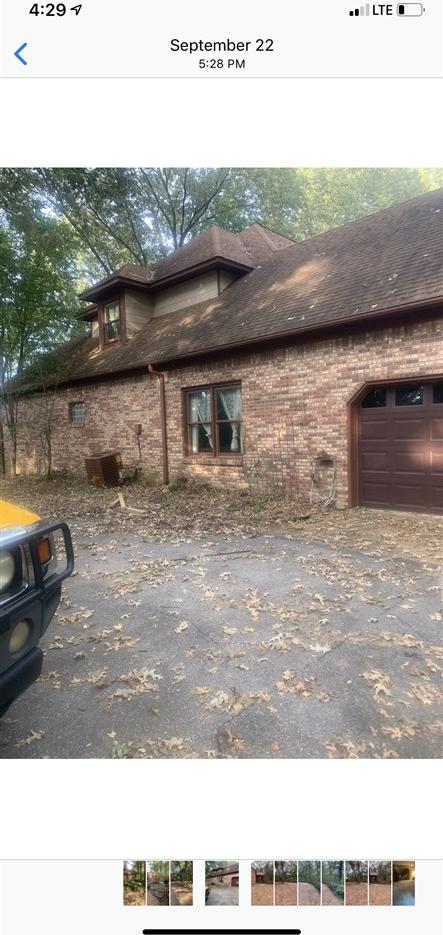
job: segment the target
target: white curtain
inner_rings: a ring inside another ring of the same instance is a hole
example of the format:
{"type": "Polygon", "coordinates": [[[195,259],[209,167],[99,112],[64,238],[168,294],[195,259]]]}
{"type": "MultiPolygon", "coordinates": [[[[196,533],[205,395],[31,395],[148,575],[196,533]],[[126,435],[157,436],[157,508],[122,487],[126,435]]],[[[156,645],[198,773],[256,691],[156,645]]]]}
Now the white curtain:
{"type": "MultiPolygon", "coordinates": [[[[218,390],[218,396],[224,410],[225,418],[231,420],[241,420],[241,388],[218,390]]],[[[241,446],[240,441],[240,424],[234,422],[231,426],[232,430],[231,451],[239,451],[241,446]]]]}
{"type": "MultiPolygon", "coordinates": [[[[190,394],[190,410],[189,417],[191,422],[196,422],[203,423],[202,427],[207,436],[210,448],[212,449],[212,425],[211,402],[211,396],[210,391],[202,391],[204,392],[190,394]]],[[[197,453],[199,449],[199,435],[200,427],[197,425],[192,425],[192,450],[197,453]]]]}

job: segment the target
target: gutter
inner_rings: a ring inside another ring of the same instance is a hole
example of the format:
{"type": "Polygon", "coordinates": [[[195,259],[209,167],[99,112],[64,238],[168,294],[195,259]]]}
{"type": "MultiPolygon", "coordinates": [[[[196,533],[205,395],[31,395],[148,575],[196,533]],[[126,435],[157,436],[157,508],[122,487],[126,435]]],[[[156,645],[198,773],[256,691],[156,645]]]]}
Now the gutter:
{"type": "Polygon", "coordinates": [[[165,385],[165,373],[156,370],[152,364],[148,364],[148,371],[150,375],[158,378],[160,382],[160,413],[162,444],[162,472],[164,485],[169,485],[169,480],[168,445],[167,438],[166,404],[165,385]]]}

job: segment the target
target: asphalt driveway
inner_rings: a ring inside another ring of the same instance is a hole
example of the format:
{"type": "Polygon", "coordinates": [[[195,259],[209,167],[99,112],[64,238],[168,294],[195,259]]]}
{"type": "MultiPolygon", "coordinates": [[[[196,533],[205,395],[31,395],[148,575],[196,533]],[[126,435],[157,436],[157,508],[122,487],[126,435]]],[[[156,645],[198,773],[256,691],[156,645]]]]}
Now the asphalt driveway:
{"type": "Polygon", "coordinates": [[[422,558],[405,557],[391,549],[364,544],[355,549],[345,529],[325,541],[307,536],[303,530],[158,541],[137,530],[97,534],[92,525],[76,524],[76,575],[66,583],[62,604],[42,643],[45,651],[44,675],[0,721],[0,757],[437,757],[442,755],[442,588],[437,565],[422,558]]]}

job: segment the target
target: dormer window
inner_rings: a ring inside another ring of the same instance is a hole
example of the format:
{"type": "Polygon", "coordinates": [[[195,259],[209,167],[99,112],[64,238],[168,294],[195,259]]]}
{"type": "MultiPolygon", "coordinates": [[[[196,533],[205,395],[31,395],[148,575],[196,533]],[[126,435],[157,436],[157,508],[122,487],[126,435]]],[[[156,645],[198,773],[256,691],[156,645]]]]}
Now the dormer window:
{"type": "Polygon", "coordinates": [[[104,320],[103,324],[104,342],[105,344],[121,338],[121,319],[120,302],[114,302],[104,307],[104,320]]]}

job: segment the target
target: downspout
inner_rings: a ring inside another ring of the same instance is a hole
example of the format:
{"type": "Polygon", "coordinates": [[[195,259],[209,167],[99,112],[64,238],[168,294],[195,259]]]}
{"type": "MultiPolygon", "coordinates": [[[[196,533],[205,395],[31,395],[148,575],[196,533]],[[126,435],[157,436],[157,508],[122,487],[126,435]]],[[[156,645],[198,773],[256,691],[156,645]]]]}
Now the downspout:
{"type": "Polygon", "coordinates": [[[151,376],[156,376],[160,382],[160,415],[162,442],[162,465],[163,483],[168,486],[169,483],[168,447],[167,438],[166,403],[165,384],[165,373],[157,371],[152,364],[148,364],[148,371],[151,376]]]}

